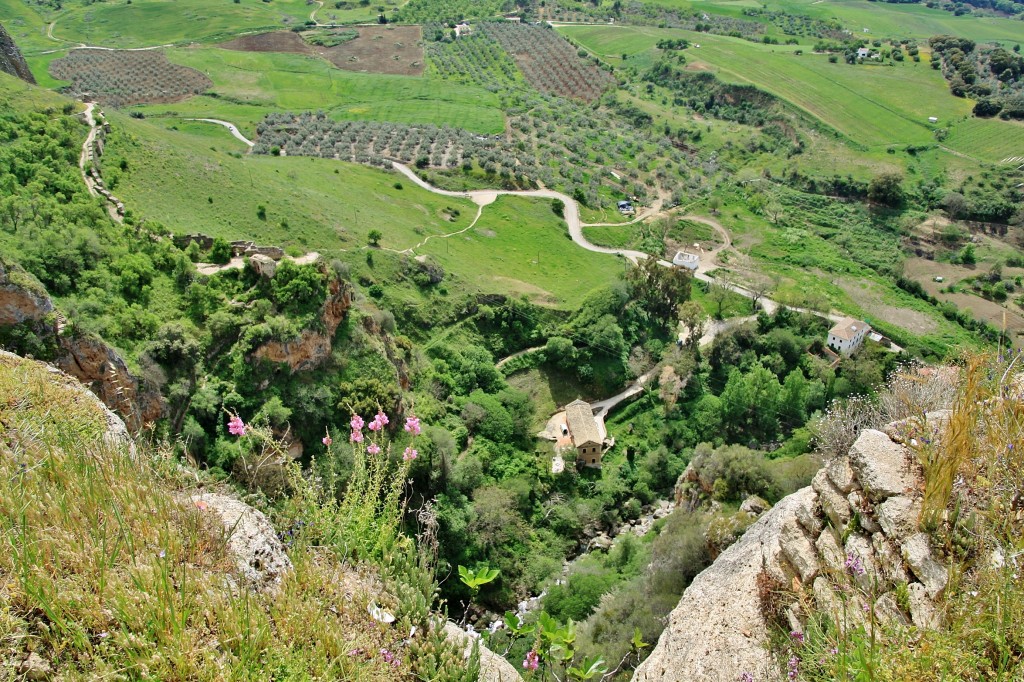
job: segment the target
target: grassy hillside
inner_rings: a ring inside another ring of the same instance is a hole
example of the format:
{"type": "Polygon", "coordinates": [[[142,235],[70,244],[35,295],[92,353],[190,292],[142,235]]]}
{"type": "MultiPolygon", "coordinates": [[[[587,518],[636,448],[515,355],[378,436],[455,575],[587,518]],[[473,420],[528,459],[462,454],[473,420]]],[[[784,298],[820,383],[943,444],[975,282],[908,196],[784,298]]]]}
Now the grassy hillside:
{"type": "Polygon", "coordinates": [[[700,46],[687,49],[686,56],[691,69],[712,69],[725,82],[752,84],[791,103],[857,143],[867,147],[934,143],[933,126],[928,125],[928,117],[937,115],[943,123],[970,114],[971,103],[950,96],[943,77],[923,63],[907,62],[893,66],[831,64],[825,55],[811,54],[812,45],[790,46],[764,45],[737,38],[666,29],[622,27],[562,27],[561,31],[600,56],[613,58],[650,50],[662,38],[683,37],[700,46]],[[793,54],[802,48],[804,55],[793,54]]]}
{"type": "Polygon", "coordinates": [[[695,10],[743,18],[742,9],[765,7],[772,11],[780,11],[822,20],[837,19],[844,28],[859,34],[866,28],[871,38],[912,38],[923,39],[936,34],[955,34],[978,41],[1003,41],[1011,44],[1024,39],[1024,27],[1014,20],[995,17],[956,16],[952,13],[915,3],[895,4],[872,2],[865,0],[843,0],[824,2],[820,0],[775,0],[765,3],[746,0],[647,0],[647,3],[675,9],[695,10]]]}
{"type": "Polygon", "coordinates": [[[170,61],[198,69],[210,77],[215,84],[208,94],[173,104],[138,107],[148,115],[169,114],[187,117],[211,117],[228,119],[249,133],[254,132],[255,124],[271,111],[306,110],[324,110],[335,119],[388,121],[398,123],[446,125],[489,134],[504,131],[504,118],[495,95],[477,87],[441,83],[427,78],[341,71],[320,58],[293,54],[244,52],[211,48],[168,50],[170,61]]]}
{"type": "Polygon", "coordinates": [[[199,680],[332,677],[357,680],[393,680],[397,669],[376,652],[391,646],[394,634],[379,627],[368,615],[369,585],[324,553],[296,546],[291,553],[294,570],[285,574],[279,590],[261,593],[245,589],[215,510],[190,501],[199,480],[179,467],[166,451],[141,444],[137,448],[105,439],[106,421],[95,400],[51,375],[43,365],[6,355],[0,359],[0,416],[6,436],[0,446],[0,533],[6,548],[0,555],[0,581],[5,585],[0,605],[0,654],[22,672],[22,679],[62,678],[72,681],[117,676],[199,680]]]}
{"type": "MultiPolygon", "coordinates": [[[[111,47],[132,48],[183,42],[208,42],[245,31],[285,28],[301,24],[308,19],[314,7],[301,0],[274,0],[270,3],[247,0],[237,3],[211,3],[204,0],[136,0],[132,3],[83,3],[72,1],[63,4],[62,11],[49,13],[46,20],[57,21],[53,34],[64,41],[111,47]]],[[[337,12],[339,20],[364,21],[375,18],[376,12],[365,8],[347,12],[337,12]]]]}

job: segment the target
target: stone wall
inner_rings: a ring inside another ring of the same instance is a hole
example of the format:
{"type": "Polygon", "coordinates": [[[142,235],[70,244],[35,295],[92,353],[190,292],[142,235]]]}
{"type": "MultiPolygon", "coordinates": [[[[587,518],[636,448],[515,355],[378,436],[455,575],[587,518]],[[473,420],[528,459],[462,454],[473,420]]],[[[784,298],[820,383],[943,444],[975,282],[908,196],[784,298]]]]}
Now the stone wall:
{"type": "MultiPolygon", "coordinates": [[[[947,567],[933,554],[928,534],[919,531],[924,478],[913,449],[922,438],[939,439],[950,412],[929,413],[926,418],[893,423],[881,430],[863,430],[847,455],[835,458],[816,474],[811,485],[781,500],[692,582],[669,619],[669,623],[648,659],[638,668],[633,678],[637,682],[721,682],[738,680],[747,672],[756,680],[780,679],[780,672],[767,647],[771,625],[762,608],[758,584],[780,585],[806,593],[815,610],[829,612],[841,626],[866,623],[872,603],[876,622],[899,622],[932,629],[941,623],[941,601],[948,582],[947,567]],[[897,599],[896,587],[904,583],[909,598],[897,599]],[[853,586],[842,599],[839,592],[844,584],[853,586]]],[[[796,600],[781,614],[786,628],[800,631],[807,616],[796,600]]]]}

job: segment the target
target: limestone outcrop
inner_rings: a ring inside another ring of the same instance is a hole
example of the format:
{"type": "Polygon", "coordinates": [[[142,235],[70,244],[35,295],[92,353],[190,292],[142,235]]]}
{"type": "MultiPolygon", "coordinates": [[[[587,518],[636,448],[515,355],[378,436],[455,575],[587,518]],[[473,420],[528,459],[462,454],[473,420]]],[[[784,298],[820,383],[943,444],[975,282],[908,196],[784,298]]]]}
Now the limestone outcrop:
{"type": "Polygon", "coordinates": [[[304,329],[297,339],[286,341],[273,340],[265,342],[253,351],[252,358],[275,363],[286,364],[292,372],[313,370],[318,367],[331,356],[333,336],[352,305],[352,289],[348,283],[337,278],[332,278],[329,283],[327,297],[321,309],[319,329],[304,329]]]}
{"type": "MultiPolygon", "coordinates": [[[[478,678],[478,682],[522,682],[522,678],[516,669],[507,660],[490,650],[481,642],[479,646],[480,670],[478,678]]],[[[447,639],[459,646],[465,647],[464,655],[467,659],[471,653],[474,641],[479,641],[479,637],[468,633],[460,628],[455,623],[448,621],[444,628],[447,639]]]]}
{"type": "Polygon", "coordinates": [[[263,513],[236,499],[222,494],[208,492],[193,495],[188,499],[201,511],[217,515],[226,537],[228,551],[235,560],[238,572],[252,586],[259,590],[275,590],[283,575],[293,568],[285,548],[269,521],[263,513]]]}
{"type": "Polygon", "coordinates": [[[36,81],[13,39],[0,24],[0,70],[25,81],[31,84],[36,84],[36,81]]]}
{"type": "Polygon", "coordinates": [[[912,435],[925,432],[939,438],[949,412],[930,413],[924,420],[907,420],[889,425],[882,430],[863,430],[847,454],[833,459],[814,477],[812,485],[782,499],[689,585],[652,653],[633,675],[634,682],[695,682],[746,679],[747,673],[755,680],[778,679],[780,669],[767,649],[770,620],[774,618],[788,629],[800,630],[805,616],[797,600],[781,613],[764,614],[758,585],[769,584],[802,590],[817,610],[829,612],[840,626],[864,625],[872,603],[876,621],[909,623],[922,628],[936,628],[942,621],[941,599],[950,577],[920,526],[923,473],[912,449],[916,444],[912,435]],[[897,586],[906,584],[902,599],[897,598],[897,586]],[[850,586],[841,597],[839,585],[850,586]]]}
{"type": "Polygon", "coordinates": [[[30,274],[18,266],[0,261],[0,334],[13,328],[22,327],[21,339],[33,339],[30,348],[20,348],[15,345],[12,349],[46,360],[89,387],[107,407],[117,412],[125,421],[129,430],[134,432],[162,417],[166,406],[158,389],[135,375],[120,354],[96,336],[66,328],[65,320],[55,308],[44,287],[30,274]]]}

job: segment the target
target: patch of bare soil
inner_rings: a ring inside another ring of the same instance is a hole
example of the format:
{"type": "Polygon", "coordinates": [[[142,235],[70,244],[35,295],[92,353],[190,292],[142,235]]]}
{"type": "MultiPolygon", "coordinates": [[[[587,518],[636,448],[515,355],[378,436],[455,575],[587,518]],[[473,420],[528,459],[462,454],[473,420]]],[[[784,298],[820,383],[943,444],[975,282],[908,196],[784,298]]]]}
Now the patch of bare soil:
{"type": "Polygon", "coordinates": [[[262,34],[243,36],[221,44],[217,47],[231,50],[253,52],[277,52],[307,54],[314,54],[314,49],[304,41],[300,35],[292,31],[276,31],[262,34]]]}
{"type": "Polygon", "coordinates": [[[922,335],[934,332],[938,327],[937,322],[925,313],[884,303],[884,296],[873,283],[841,278],[836,282],[841,289],[849,295],[854,302],[863,309],[870,312],[872,318],[900,327],[916,335],[922,335]]]}
{"type": "Polygon", "coordinates": [[[74,97],[88,96],[106,105],[120,107],[146,103],[168,103],[180,101],[205,91],[213,85],[206,75],[192,68],[171,63],[161,50],[116,50],[74,49],[66,56],[51,63],[49,69],[51,76],[72,83],[65,90],[74,97]]]}
{"type": "Polygon", "coordinates": [[[422,31],[420,26],[399,26],[388,25],[359,27],[359,37],[333,47],[316,49],[316,53],[327,59],[338,68],[351,71],[399,75],[418,76],[422,75],[424,67],[424,52],[422,44],[422,31]]]}

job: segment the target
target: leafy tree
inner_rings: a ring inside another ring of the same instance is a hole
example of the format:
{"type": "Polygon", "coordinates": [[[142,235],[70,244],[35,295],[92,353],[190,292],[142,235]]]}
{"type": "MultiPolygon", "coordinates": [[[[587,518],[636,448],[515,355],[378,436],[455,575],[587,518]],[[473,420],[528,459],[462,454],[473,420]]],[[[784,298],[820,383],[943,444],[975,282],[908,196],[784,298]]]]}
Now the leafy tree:
{"type": "Polygon", "coordinates": [[[651,320],[663,330],[667,331],[675,323],[678,305],[688,300],[690,296],[691,278],[690,272],[682,268],[661,266],[656,258],[648,257],[627,272],[627,281],[631,289],[632,296],[643,308],[651,320]]]}
{"type": "Polygon", "coordinates": [[[678,309],[679,319],[682,324],[687,328],[688,334],[686,342],[688,346],[695,346],[703,334],[708,318],[707,314],[701,305],[694,301],[689,301],[680,305],[678,309]]]}
{"type": "Polygon", "coordinates": [[[901,205],[904,199],[904,193],[902,185],[902,176],[897,173],[884,173],[874,177],[869,184],[867,196],[870,201],[890,207],[897,207],[901,205]]]}
{"type": "Polygon", "coordinates": [[[383,237],[383,233],[377,229],[371,229],[368,233],[368,243],[372,246],[377,247],[380,241],[383,237]]]}

